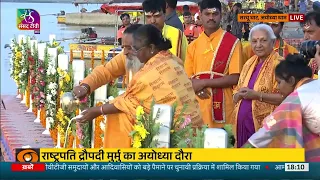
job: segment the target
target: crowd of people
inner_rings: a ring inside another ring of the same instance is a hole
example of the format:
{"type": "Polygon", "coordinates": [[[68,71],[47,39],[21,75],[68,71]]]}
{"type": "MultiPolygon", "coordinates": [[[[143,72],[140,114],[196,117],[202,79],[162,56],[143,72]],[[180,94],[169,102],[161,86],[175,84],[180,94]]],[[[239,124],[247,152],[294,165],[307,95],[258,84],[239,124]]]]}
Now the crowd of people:
{"type": "MultiPolygon", "coordinates": [[[[316,78],[320,64],[320,49],[319,45],[314,59],[309,60],[297,53],[298,51],[283,40],[280,35],[283,27],[283,23],[258,24],[251,29],[248,36],[250,46],[243,48],[239,37],[221,29],[222,13],[222,6],[219,0],[202,0],[199,4],[200,11],[199,16],[203,30],[189,45],[186,37],[180,29],[167,24],[166,20],[177,23],[173,9],[174,5],[168,3],[164,0],[146,0],[142,3],[147,25],[134,24],[127,27],[123,32],[122,41],[123,51],[104,65],[96,67],[73,91],[77,98],[84,98],[99,87],[121,76],[126,76],[126,92],[100,107],[94,107],[84,111],[81,121],[90,121],[100,115],[107,115],[108,119],[104,139],[104,148],[126,148],[131,147],[131,140],[129,136],[135,117],[137,106],[142,106],[146,112],[150,112],[150,105],[153,99],[158,104],[166,104],[171,105],[176,102],[178,115],[186,103],[188,105],[184,115],[191,117],[192,124],[195,129],[205,124],[210,128],[220,128],[227,124],[232,124],[236,141],[236,148],[250,147],[306,148],[306,161],[320,161],[320,82],[316,78]],[[172,9],[167,13],[167,7],[172,9]]],[[[307,14],[303,26],[306,40],[320,40],[320,12],[313,11],[307,14]]],[[[186,23],[190,22],[190,14],[185,12],[183,18],[186,23]]],[[[269,9],[266,13],[282,13],[274,9],[269,9]]]]}

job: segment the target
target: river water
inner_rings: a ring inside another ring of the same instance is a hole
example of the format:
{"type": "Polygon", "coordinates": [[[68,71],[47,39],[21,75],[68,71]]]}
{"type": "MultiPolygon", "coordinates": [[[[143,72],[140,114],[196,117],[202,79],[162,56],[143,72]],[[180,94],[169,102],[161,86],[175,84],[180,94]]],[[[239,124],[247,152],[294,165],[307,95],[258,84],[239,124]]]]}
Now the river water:
{"type": "MultiPolygon", "coordinates": [[[[16,84],[14,82],[10,77],[9,70],[9,55],[10,51],[9,48],[4,49],[5,44],[9,44],[11,38],[16,37],[20,34],[35,36],[38,40],[48,41],[49,35],[55,33],[57,40],[64,38],[72,38],[80,36],[80,31],[83,26],[68,26],[61,24],[57,24],[56,16],[48,14],[55,14],[60,12],[60,10],[64,10],[67,13],[75,12],[79,12],[82,7],[75,7],[73,4],[45,3],[11,3],[1,2],[1,44],[0,48],[1,60],[1,95],[7,95],[16,94],[17,90],[16,84]],[[16,24],[17,8],[29,8],[37,10],[41,16],[41,30],[40,34],[34,35],[32,31],[19,31],[16,24]]],[[[111,27],[96,27],[98,37],[103,36],[114,36],[114,29],[111,27]]],[[[84,5],[83,7],[87,9],[89,12],[93,10],[99,9],[101,5],[97,5],[84,5]]],[[[61,43],[65,48],[65,50],[68,50],[68,44],[73,41],[66,41],[61,43]]]]}

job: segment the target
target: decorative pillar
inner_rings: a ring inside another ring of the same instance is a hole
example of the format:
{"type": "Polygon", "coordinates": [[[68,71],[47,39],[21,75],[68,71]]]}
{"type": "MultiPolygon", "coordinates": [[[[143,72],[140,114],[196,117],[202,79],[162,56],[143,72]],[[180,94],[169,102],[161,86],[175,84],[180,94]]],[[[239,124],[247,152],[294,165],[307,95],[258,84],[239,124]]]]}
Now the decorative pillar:
{"type": "Polygon", "coordinates": [[[204,137],[204,148],[227,148],[228,146],[228,135],[226,131],[222,129],[218,128],[209,128],[205,130],[204,137]]]}
{"type": "Polygon", "coordinates": [[[80,84],[80,80],[81,82],[84,78],[85,72],[85,61],[81,60],[75,60],[73,61],[72,62],[73,71],[74,79],[74,86],[76,86],[80,84]]]}
{"type": "MultiPolygon", "coordinates": [[[[30,41],[30,46],[31,54],[33,55],[36,49],[34,49],[34,45],[36,48],[38,44],[37,40],[30,40],[29,43],[30,41]]],[[[31,113],[33,112],[33,108],[32,103],[33,103],[32,96],[32,89],[28,90],[30,91],[30,99],[29,97],[30,101],[30,106],[28,110],[25,112],[29,112],[31,113]]],[[[31,74],[30,77],[30,85],[31,83],[32,78],[31,80],[31,74]]]]}
{"type": "Polygon", "coordinates": [[[54,40],[56,40],[56,35],[54,34],[50,34],[49,37],[49,41],[52,46],[54,40]]]}
{"type": "Polygon", "coordinates": [[[58,57],[58,67],[62,70],[68,70],[69,66],[69,56],[66,54],[59,54],[58,57]]]}
{"type": "Polygon", "coordinates": [[[153,117],[154,118],[156,119],[156,123],[160,123],[161,125],[160,124],[159,134],[153,138],[158,140],[158,144],[157,147],[160,148],[170,148],[170,133],[172,122],[172,107],[169,105],[160,104],[156,104],[153,108],[153,117]],[[159,116],[160,117],[156,118],[158,110],[160,110],[159,116]]]}
{"type": "MultiPolygon", "coordinates": [[[[50,76],[56,76],[56,73],[51,72],[53,68],[55,70],[57,69],[57,65],[58,49],[56,48],[48,48],[48,56],[49,54],[48,65],[47,74],[50,76]]],[[[41,134],[50,135],[50,130],[49,132],[50,127],[50,123],[53,123],[48,120],[50,119],[46,117],[46,124],[45,131],[41,134]]],[[[58,97],[57,93],[59,92],[56,92],[55,98],[52,98],[56,101],[58,97]]],[[[46,95],[47,98],[47,95],[50,95],[55,96],[50,92],[51,93],[47,94],[46,95]]],[[[49,107],[51,108],[55,108],[56,110],[56,106],[49,107]]],[[[55,83],[57,82],[52,82],[55,83]]]]}
{"type": "MultiPolygon", "coordinates": [[[[43,61],[44,59],[45,53],[46,43],[39,43],[38,46],[38,55],[39,61],[43,61]]],[[[36,123],[40,123],[40,119],[41,109],[38,108],[37,111],[37,118],[33,121],[36,123]]]]}

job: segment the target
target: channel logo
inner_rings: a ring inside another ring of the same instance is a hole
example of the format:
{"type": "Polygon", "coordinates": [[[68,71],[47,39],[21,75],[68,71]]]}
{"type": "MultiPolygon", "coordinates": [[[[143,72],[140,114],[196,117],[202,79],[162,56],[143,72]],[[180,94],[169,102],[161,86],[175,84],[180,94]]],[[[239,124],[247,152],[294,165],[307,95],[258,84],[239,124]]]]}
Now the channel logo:
{"type": "Polygon", "coordinates": [[[36,10],[32,9],[17,9],[17,28],[20,30],[33,30],[34,32],[34,34],[40,34],[40,15],[36,10]]]}
{"type": "Polygon", "coordinates": [[[38,149],[16,149],[16,162],[39,162],[39,158],[40,150],[38,149]]]}

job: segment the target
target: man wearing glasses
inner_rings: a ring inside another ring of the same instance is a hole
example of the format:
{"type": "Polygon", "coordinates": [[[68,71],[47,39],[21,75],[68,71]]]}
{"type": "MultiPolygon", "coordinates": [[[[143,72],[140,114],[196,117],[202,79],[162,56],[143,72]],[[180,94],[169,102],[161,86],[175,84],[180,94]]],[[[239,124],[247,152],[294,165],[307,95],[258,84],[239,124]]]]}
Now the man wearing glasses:
{"type": "MultiPolygon", "coordinates": [[[[283,29],[284,23],[285,22],[273,22],[271,23],[266,23],[273,29],[275,36],[276,34],[277,39],[274,45],[274,47],[275,51],[279,53],[280,55],[281,56],[285,58],[288,54],[291,54],[298,53],[297,49],[294,47],[286,43],[280,35],[283,29]]],[[[253,52],[250,44],[249,44],[243,48],[243,61],[245,62],[253,56],[254,54],[253,52]]],[[[263,13],[268,14],[283,14],[280,10],[273,8],[269,8],[263,13]]]]}

